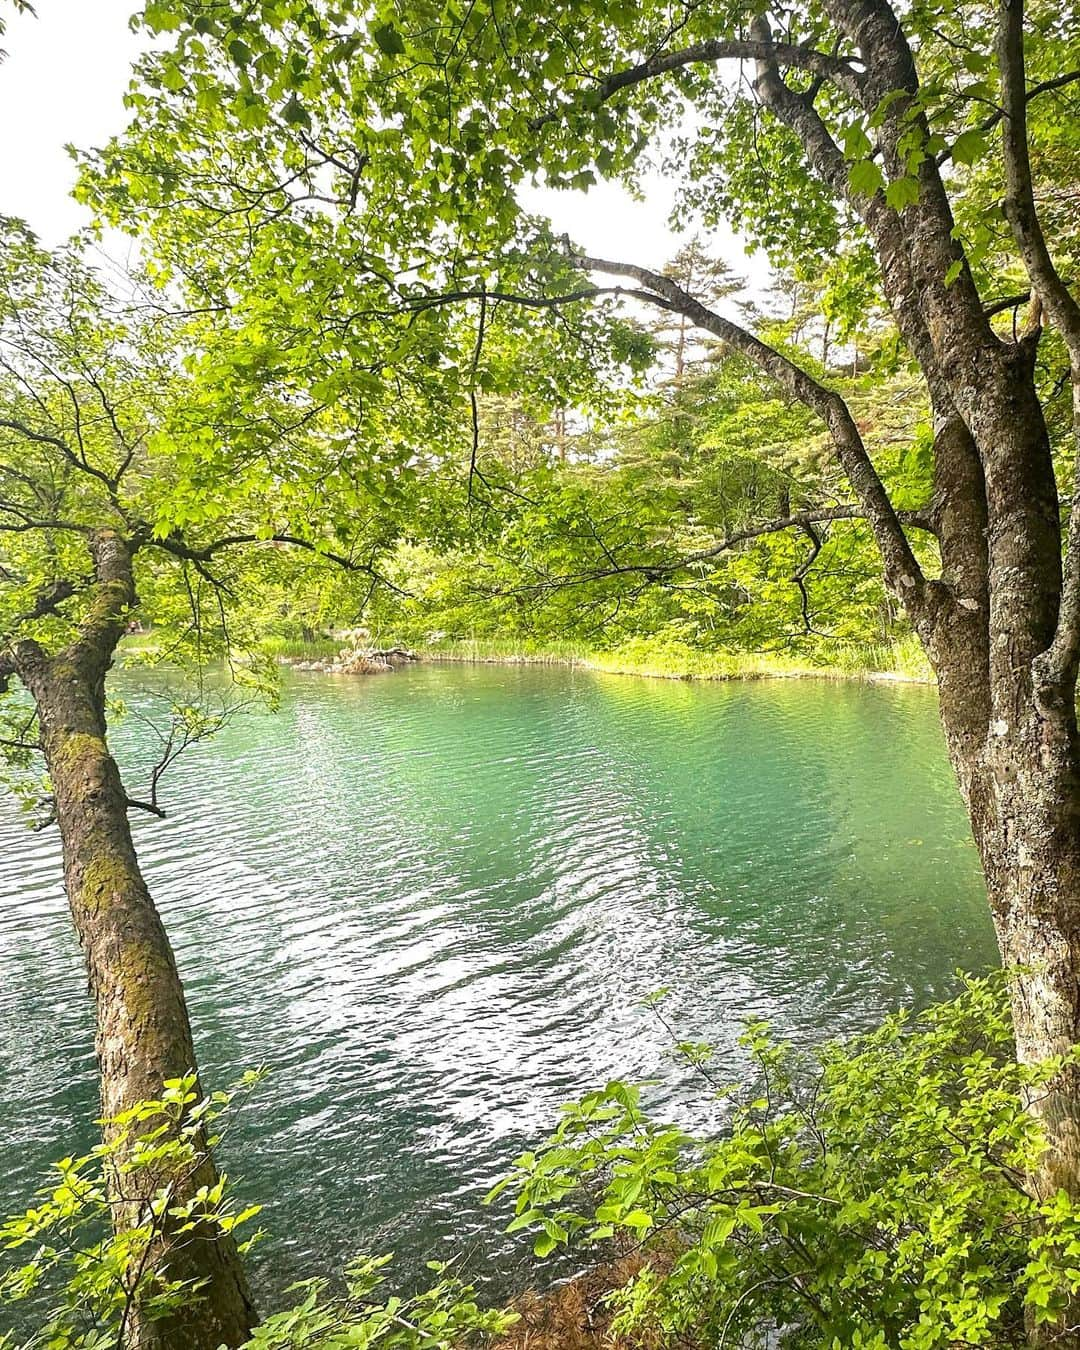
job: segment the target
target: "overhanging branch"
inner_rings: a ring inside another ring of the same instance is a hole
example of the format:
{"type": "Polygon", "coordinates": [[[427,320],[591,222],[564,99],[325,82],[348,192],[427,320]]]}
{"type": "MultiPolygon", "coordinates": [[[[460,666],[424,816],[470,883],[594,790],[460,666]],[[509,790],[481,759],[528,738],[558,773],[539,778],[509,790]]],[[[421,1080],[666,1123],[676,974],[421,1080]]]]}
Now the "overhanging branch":
{"type": "Polygon", "coordinates": [[[847,404],[838,393],[815,380],[803,369],[745,329],[708,309],[670,278],[637,265],[578,254],[573,261],[584,270],[627,276],[640,283],[642,289],[633,293],[641,299],[679,313],[749,357],[791,395],[817,414],[828,427],[839,461],[858,500],[859,507],[870,524],[884,564],[887,582],[914,614],[919,610],[925,579],[904,532],[899,517],[872,462],[847,404]]]}
{"type": "MultiPolygon", "coordinates": [[[[867,521],[867,514],[856,503],[809,508],[755,524],[733,532],[706,547],[668,559],[656,558],[619,561],[605,549],[608,560],[604,565],[569,573],[547,576],[536,582],[513,588],[513,594],[539,593],[576,587],[624,576],[640,576],[649,582],[658,582],[717,558],[741,545],[790,530],[799,530],[810,535],[820,525],[843,521],[867,521]]],[[[930,509],[898,512],[898,519],[908,527],[934,532],[934,526],[930,509]]]]}
{"type": "MultiPolygon", "coordinates": [[[[754,40],[714,39],[655,55],[645,61],[612,73],[598,80],[597,85],[601,101],[606,101],[619,92],[671,72],[694,65],[713,64],[723,60],[757,60],[766,56],[766,44],[754,40]]],[[[848,59],[796,44],[768,44],[768,53],[782,66],[804,70],[829,81],[854,98],[859,98],[863,76],[848,59]]],[[[564,117],[565,111],[552,110],[531,120],[530,128],[535,131],[564,117]]]]}
{"type": "Polygon", "coordinates": [[[315,541],[287,533],[278,533],[268,536],[251,533],[224,536],[203,546],[192,546],[176,535],[150,541],[154,545],[180,558],[199,564],[206,564],[218,553],[234,547],[246,545],[272,543],[283,544],[309,552],[346,571],[366,575],[400,596],[407,596],[406,592],[384,576],[370,563],[357,560],[322,547],[315,541]]]}

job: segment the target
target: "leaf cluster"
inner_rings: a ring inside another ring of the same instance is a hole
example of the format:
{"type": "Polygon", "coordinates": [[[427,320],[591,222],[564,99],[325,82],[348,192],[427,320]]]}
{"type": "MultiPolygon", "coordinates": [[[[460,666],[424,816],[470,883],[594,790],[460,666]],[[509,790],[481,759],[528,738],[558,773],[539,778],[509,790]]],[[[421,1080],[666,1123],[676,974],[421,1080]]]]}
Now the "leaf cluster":
{"type": "Polygon", "coordinates": [[[1021,1066],[1014,1061],[1005,976],[966,980],[961,997],[916,1016],[898,1013],[869,1035],[801,1057],[756,1022],[742,1038],[756,1068],[756,1081],[744,1090],[725,1087],[705,1046],[683,1046],[677,1051],[728,1118],[720,1137],[700,1141],[648,1117],[637,1089],[617,1081],[565,1108],[558,1129],[542,1148],[520,1157],[507,1185],[517,1196],[514,1227],[532,1230],[540,1257],[565,1246],[643,1246],[652,1258],[639,1276],[614,1296],[615,1332],[661,1344],[931,1348],[1025,1344],[1025,1318],[1037,1324],[1057,1319],[1080,1289],[1080,1208],[1063,1193],[1037,1198],[1025,1183],[1043,1145],[1029,1101],[1044,1094],[1063,1061],[1021,1066]]]}

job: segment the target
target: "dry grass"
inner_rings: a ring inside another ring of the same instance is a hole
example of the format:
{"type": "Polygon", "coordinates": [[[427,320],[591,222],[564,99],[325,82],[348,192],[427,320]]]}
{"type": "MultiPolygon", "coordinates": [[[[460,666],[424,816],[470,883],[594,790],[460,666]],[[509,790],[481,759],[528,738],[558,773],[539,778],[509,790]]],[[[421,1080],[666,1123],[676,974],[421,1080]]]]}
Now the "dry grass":
{"type": "Polygon", "coordinates": [[[632,1280],[646,1264],[655,1264],[665,1258],[654,1253],[648,1257],[636,1252],[594,1266],[566,1283],[544,1293],[529,1291],[514,1300],[512,1307],[521,1317],[508,1335],[493,1346],[491,1350],[655,1350],[638,1340],[632,1342],[611,1334],[611,1317],[606,1296],[632,1280]]]}

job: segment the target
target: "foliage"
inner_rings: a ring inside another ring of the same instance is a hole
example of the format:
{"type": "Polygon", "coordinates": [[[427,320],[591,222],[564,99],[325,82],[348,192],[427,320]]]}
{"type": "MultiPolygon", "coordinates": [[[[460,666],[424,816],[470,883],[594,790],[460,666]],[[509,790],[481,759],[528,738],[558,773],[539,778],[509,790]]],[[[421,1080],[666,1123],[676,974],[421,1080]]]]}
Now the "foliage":
{"type": "MultiPolygon", "coordinates": [[[[494,436],[484,439],[478,463],[496,501],[486,509],[452,514],[455,486],[451,473],[417,482],[411,528],[384,566],[398,590],[373,596],[366,619],[373,626],[420,644],[434,631],[451,638],[547,645],[569,641],[602,652],[640,641],[714,653],[767,653],[814,663],[840,663],[907,635],[882,584],[874,545],[864,522],[838,520],[815,529],[753,535],[755,523],[843,498],[843,488],[810,418],[740,355],[718,350],[699,363],[687,363],[683,376],[614,422],[600,423],[578,437],[571,456],[559,458],[538,427],[528,459],[494,436]],[[745,532],[749,535],[730,549],[716,546],[745,532]]],[[[903,380],[887,380],[876,370],[841,379],[860,416],[880,470],[902,508],[919,506],[931,496],[929,444],[922,427],[923,409],[903,380]]],[[[919,552],[933,572],[933,550],[919,541],[919,552]]]]}
{"type": "Polygon", "coordinates": [[[566,1247],[638,1246],[665,1254],[616,1295],[615,1332],[660,1344],[933,1348],[1024,1343],[1024,1318],[1053,1322],[1080,1290],[1080,1207],[1062,1192],[1035,1199],[1024,1180],[1042,1147],[1037,1127],[1025,1104],[1061,1069],[1061,1060],[1021,1067],[1014,1061],[1005,977],[966,980],[962,996],[916,1017],[901,1013],[852,1043],[827,1045],[806,1059],[771,1038],[766,1023],[751,1023],[743,1039],[759,1080],[743,1091],[724,1086],[707,1046],[683,1044],[678,1051],[728,1117],[721,1138],[702,1142],[646,1116],[636,1088],[616,1081],[565,1108],[557,1131],[541,1148],[522,1156],[506,1182],[517,1194],[515,1228],[532,1231],[538,1257],[566,1247]]]}
{"type": "MultiPolygon", "coordinates": [[[[811,167],[793,131],[763,114],[748,79],[715,78],[716,57],[685,61],[607,90],[604,77],[665,55],[745,36],[760,7],[735,1],[716,6],[559,1],[536,11],[504,4],[463,7],[437,0],[403,6],[359,4],[357,0],[261,0],[244,8],[177,0],[151,0],[137,20],[157,41],[140,66],[129,98],[134,120],[127,134],[87,160],[82,192],[112,219],[148,229],[169,266],[178,266],[185,243],[198,247],[187,271],[206,284],[254,246],[260,287],[275,289],[291,252],[302,305],[359,295],[392,303],[423,292],[442,278],[465,282],[484,273],[478,259],[504,252],[490,288],[524,274],[513,253],[536,239],[536,223],[523,218],[514,196],[518,184],[536,174],[553,186],[585,189],[604,178],[637,187],[657,165],[680,181],[675,220],[733,224],[781,265],[829,273],[834,315],[841,324],[856,319],[879,288],[854,210],[811,167]]],[[[984,124],[999,92],[991,11],[919,2],[904,13],[906,35],[918,54],[922,83],[916,106],[905,110],[897,161],[887,164],[879,133],[890,115],[890,101],[866,108],[845,82],[816,79],[805,68],[788,71],[794,89],[813,98],[857,196],[880,192],[888,206],[901,212],[920,201],[920,169],[930,156],[940,160],[957,201],[970,263],[984,280],[1016,268],[1015,247],[995,207],[1004,193],[994,147],[1000,123],[984,124]]],[[[1031,8],[1028,61],[1032,85],[1077,68],[1077,38],[1067,10],[1037,2],[1031,8]]],[[[1031,137],[1049,171],[1076,165],[1075,122],[1068,117],[1068,90],[1053,88],[1030,103],[1031,137]]],[[[849,46],[826,9],[805,3],[777,12],[777,41],[825,51],[849,46]]],[[[1066,197],[1058,194],[1048,209],[1066,216],[1066,197]]],[[[1076,232],[1067,222],[1063,260],[1076,232]]]]}
{"type": "MultiPolygon", "coordinates": [[[[189,1243],[207,1241],[207,1233],[231,1233],[258,1214],[258,1207],[237,1208],[226,1188],[225,1178],[196,1189],[182,1204],[175,1201],[176,1177],[195,1176],[222,1135],[226,1111],[239,1109],[238,1091],[248,1094],[262,1075],[253,1071],[232,1091],[201,1095],[194,1075],[164,1082],[160,1099],[143,1101],[103,1123],[105,1139],[84,1156],[61,1158],[32,1208],[0,1225],[0,1247],[25,1259],[9,1266],[0,1279],[0,1304],[47,1298],[51,1303],[40,1329],[25,1345],[56,1350],[122,1346],[137,1307],[153,1321],[199,1300],[199,1288],[170,1276],[168,1252],[189,1243]],[[114,1226],[114,1208],[120,1203],[128,1217],[114,1226]],[[164,1171],[174,1179],[169,1185],[156,1184],[164,1171]]],[[[10,1336],[0,1345],[15,1346],[10,1336]]]]}
{"type": "Polygon", "coordinates": [[[476,1302],[473,1288],[454,1277],[446,1263],[431,1262],[428,1267],[439,1277],[433,1286],[414,1297],[385,1296],[378,1289],[391,1256],[358,1258],[345,1271],[346,1294],[342,1299],[329,1296],[324,1282],[316,1281],[307,1286],[303,1300],[291,1309],[271,1315],[256,1328],[248,1345],[251,1350],[358,1350],[376,1344],[384,1350],[444,1350],[465,1345],[476,1337],[503,1335],[517,1318],[512,1312],[484,1308],[476,1302]]]}
{"type": "MultiPolygon", "coordinates": [[[[146,1179],[166,1169],[173,1175],[196,1172],[210,1149],[218,1147],[232,1117],[264,1072],[247,1073],[236,1091],[200,1096],[194,1075],[164,1083],[161,1098],[140,1103],[105,1125],[106,1140],[84,1157],[60,1159],[33,1207],[0,1225],[0,1249],[18,1255],[0,1276],[0,1308],[25,1302],[36,1313],[49,1303],[38,1328],[24,1340],[0,1332],[1,1350],[121,1350],[131,1334],[130,1311],[138,1304],[152,1321],[199,1305],[198,1285],[169,1278],[167,1257],[150,1259],[161,1244],[208,1240],[208,1233],[231,1233],[258,1215],[260,1206],[237,1207],[227,1177],[194,1193],[182,1206],[174,1203],[171,1187],[146,1186],[146,1179]],[[119,1189],[141,1217],[114,1230],[111,1195],[119,1189]],[[138,1141],[130,1154],[124,1147],[130,1138],[138,1141]],[[116,1187],[119,1158],[126,1158],[116,1187]]],[[[437,1350],[466,1344],[471,1337],[504,1333],[515,1319],[512,1313],[478,1306],[472,1289],[440,1262],[428,1266],[438,1278],[429,1289],[407,1298],[384,1294],[380,1289],[390,1256],[356,1258],[345,1271],[344,1294],[334,1293],[323,1278],[292,1287],[298,1302],[263,1319],[248,1343],[252,1350],[353,1350],[377,1344],[385,1350],[437,1350]]],[[[263,1234],[259,1230],[242,1246],[244,1251],[263,1234]]]]}
{"type": "MultiPolygon", "coordinates": [[[[1000,203],[1003,195],[994,15],[977,7],[916,3],[903,10],[904,37],[916,55],[918,96],[892,89],[875,106],[862,96],[855,45],[836,12],[808,3],[775,12],[771,40],[799,56],[779,60],[792,96],[812,111],[837,171],[822,169],[794,132],[723,59],[747,59],[739,49],[762,16],[761,6],[553,2],[541,9],[426,0],[406,7],[352,0],[257,0],[241,13],[226,5],[152,0],[136,22],[155,39],[132,83],[129,130],[83,162],[80,192],[106,222],[146,232],[162,282],[230,310],[234,333],[217,358],[228,385],[256,374],[240,353],[257,351],[260,370],[286,370],[333,403],[356,387],[363,405],[357,425],[374,444],[397,443],[397,474],[433,466],[469,543],[448,563],[412,553],[437,626],[466,631],[453,612],[489,604],[501,634],[567,627],[567,636],[673,634],[694,643],[734,627],[736,646],[790,641],[816,627],[833,637],[864,643],[890,636],[891,614],[865,530],[839,526],[815,562],[816,573],[833,572],[810,600],[792,580],[812,546],[806,537],[755,547],[708,577],[680,577],[655,603],[643,597],[671,545],[715,542],[702,491],[687,503],[659,465],[693,447],[726,482],[726,509],[744,487],[744,518],[775,499],[780,477],[793,471],[773,456],[778,441],[831,454],[817,422],[773,394],[743,393],[741,428],[728,409],[712,426],[700,425],[710,385],[667,391],[668,412],[648,430],[650,471],[581,482],[494,474],[482,521],[462,522],[459,509],[467,460],[470,504],[487,400],[518,396],[526,416],[540,421],[552,407],[602,404],[600,389],[627,362],[636,369],[647,356],[619,299],[575,267],[573,243],[524,212],[517,190],[529,180],[587,190],[602,179],[641,190],[659,165],[677,183],[675,225],[725,221],[765,251],[798,294],[783,323],[751,315],[750,326],[773,349],[836,388],[842,360],[868,385],[851,400],[860,432],[912,383],[913,355],[886,316],[880,267],[862,213],[911,221],[939,164],[956,228],[947,244],[956,274],[966,262],[987,301],[1027,287],[1000,203]],[[643,542],[635,569],[556,599],[550,581],[570,566],[591,574],[608,546],[620,558],[643,542]],[[441,454],[409,458],[427,418],[441,454]],[[764,601],[746,625],[734,617],[751,596],[764,601]],[[618,526],[591,539],[596,524],[618,514],[618,526]],[[541,504],[519,513],[515,492],[541,504]]],[[[1078,155],[1070,114],[1078,25],[1042,0],[1030,5],[1025,55],[1034,92],[1027,114],[1053,237],[1065,274],[1076,251],[1075,212],[1069,213],[1078,155]]],[[[903,498],[904,461],[918,461],[918,483],[929,488],[928,388],[917,380],[893,419],[889,486],[898,505],[925,505],[903,498]]],[[[695,241],[665,269],[709,303],[727,292],[727,279],[695,241]]],[[[1052,337],[1039,373],[1046,411],[1060,444],[1069,418],[1064,356],[1052,337]]],[[[804,501],[851,500],[837,472],[803,473],[804,501]]],[[[389,543],[450,552],[446,537],[413,516],[389,543]]],[[[915,545],[926,576],[936,576],[935,548],[918,536],[915,545]]],[[[682,365],[687,321],[674,323],[676,368],[682,365]]],[[[663,346],[672,347],[670,310],[661,305],[663,346]]]]}

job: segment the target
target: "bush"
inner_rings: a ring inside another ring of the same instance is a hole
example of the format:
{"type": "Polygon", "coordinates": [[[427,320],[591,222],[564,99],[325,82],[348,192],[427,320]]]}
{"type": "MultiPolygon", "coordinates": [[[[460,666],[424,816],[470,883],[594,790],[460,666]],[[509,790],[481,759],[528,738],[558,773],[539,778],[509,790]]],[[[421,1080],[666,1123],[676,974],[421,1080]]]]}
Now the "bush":
{"type": "Polygon", "coordinates": [[[753,1057],[759,1082],[751,1093],[731,1091],[719,1081],[706,1046],[682,1045],[678,1051],[730,1114],[723,1138],[703,1143],[645,1116],[637,1089],[617,1081],[565,1109],[557,1131],[538,1152],[520,1157],[507,1184],[517,1192],[515,1228],[533,1230],[539,1257],[571,1244],[648,1250],[659,1257],[614,1296],[614,1333],[644,1344],[866,1348],[1022,1344],[1025,1321],[1055,1322],[1080,1288],[1080,1209],[1063,1192],[1041,1203],[1026,1193],[1024,1179],[1040,1148],[1038,1130],[1024,1103],[1062,1067],[1059,1061],[1026,1068],[1014,1063],[1004,979],[968,980],[961,998],[917,1016],[897,1014],[871,1035],[803,1057],[771,1038],[766,1023],[751,1025],[743,1042],[753,1057]]]}
{"type": "MultiPolygon", "coordinates": [[[[33,1207],[0,1225],[0,1247],[19,1255],[0,1277],[0,1305],[30,1302],[24,1322],[40,1321],[23,1341],[0,1331],[0,1350],[123,1350],[130,1338],[129,1313],[136,1303],[151,1321],[199,1304],[200,1290],[193,1283],[167,1280],[146,1256],[167,1231],[171,1242],[196,1229],[231,1233],[258,1214],[258,1207],[236,1208],[225,1178],[178,1207],[165,1188],[139,1196],[144,1222],[113,1232],[109,1186],[128,1130],[139,1138],[134,1160],[125,1166],[124,1193],[139,1194],[139,1179],[168,1160],[179,1171],[199,1165],[206,1147],[216,1145],[239,1103],[234,1092],[198,1099],[193,1076],[164,1083],[161,1099],[140,1103],[110,1123],[109,1140],[82,1157],[61,1159],[33,1207]]],[[[390,1256],[359,1257],[344,1272],[344,1294],[333,1294],[325,1280],[317,1279],[292,1287],[297,1303],[264,1319],[249,1341],[250,1350],[344,1350],[378,1344],[380,1350],[449,1350],[477,1334],[502,1334],[517,1319],[509,1312],[480,1308],[470,1287],[453,1277],[444,1265],[430,1264],[438,1279],[429,1290],[407,1299],[379,1293],[390,1256]]],[[[262,1072],[247,1074],[241,1086],[246,1093],[258,1082],[262,1072]]]]}
{"type": "MultiPolygon", "coordinates": [[[[1058,1323],[1080,1292],[1080,1208],[1063,1193],[1037,1201],[1024,1186],[1041,1146],[1037,1124],[1024,1105],[1062,1068],[1061,1060],[1023,1067],[1014,1062],[1004,977],[966,981],[962,997],[917,1016],[897,1013],[871,1034],[803,1056],[772,1039],[764,1022],[751,1025],[743,1040],[757,1068],[753,1091],[724,1086],[707,1046],[682,1043],[676,1050],[724,1114],[723,1136],[703,1142],[647,1118],[637,1088],[617,1081],[565,1108],[556,1132],[538,1151],[521,1156],[505,1183],[518,1195],[512,1230],[531,1230],[540,1259],[567,1247],[583,1248],[632,1277],[610,1296],[612,1336],[639,1346],[827,1347],[831,1350],[943,1350],[947,1347],[1024,1344],[1026,1323],[1058,1323]]],[[[20,1255],[0,1281],[0,1303],[51,1295],[55,1303],[25,1345],[37,1350],[95,1350],[122,1345],[125,1310],[136,1297],[162,1311],[199,1300],[197,1287],[131,1283],[170,1203],[164,1192],[149,1198],[146,1227],[111,1233],[106,1183],[114,1147],[106,1143],[82,1159],[65,1159],[33,1208],[0,1227],[0,1244],[20,1255]]],[[[346,1272],[344,1293],[335,1295],[322,1279],[297,1287],[294,1306],[268,1316],[249,1341],[250,1350],[335,1350],[378,1344],[380,1350],[451,1350],[478,1336],[504,1336],[516,1315],[479,1306],[471,1289],[436,1264],[434,1287],[408,1300],[379,1292],[388,1257],[360,1258],[346,1272]]],[[[196,1151],[220,1133],[219,1117],[236,1107],[225,1093],[197,1102],[192,1079],[166,1084],[163,1098],[128,1113],[150,1157],[163,1148],[196,1151]]],[[[254,1216],[254,1209],[235,1210],[224,1185],[172,1219],[207,1220],[227,1232],[254,1216]]]]}
{"type": "MultiPolygon", "coordinates": [[[[199,1299],[199,1290],[189,1282],[167,1278],[160,1255],[163,1247],[203,1239],[205,1232],[231,1234],[255,1216],[259,1207],[237,1210],[222,1178],[178,1202],[170,1185],[159,1185],[153,1177],[196,1176],[209,1148],[218,1142],[227,1110],[238,1108],[234,1092],[199,1098],[194,1075],[165,1082],[159,1100],[140,1102],[107,1122],[106,1140],[84,1156],[60,1159],[31,1209],[0,1224],[0,1248],[17,1254],[16,1261],[0,1275],[0,1305],[35,1300],[42,1326],[21,1345],[27,1350],[91,1350],[122,1347],[130,1334],[134,1308],[153,1321],[199,1299]],[[124,1194],[123,1212],[138,1215],[139,1222],[113,1225],[114,1195],[124,1194]]],[[[253,1071],[240,1085],[247,1094],[262,1075],[253,1071]]],[[[0,1350],[16,1345],[12,1337],[0,1334],[0,1350]]]]}

